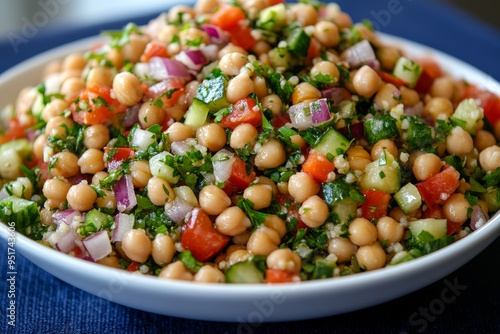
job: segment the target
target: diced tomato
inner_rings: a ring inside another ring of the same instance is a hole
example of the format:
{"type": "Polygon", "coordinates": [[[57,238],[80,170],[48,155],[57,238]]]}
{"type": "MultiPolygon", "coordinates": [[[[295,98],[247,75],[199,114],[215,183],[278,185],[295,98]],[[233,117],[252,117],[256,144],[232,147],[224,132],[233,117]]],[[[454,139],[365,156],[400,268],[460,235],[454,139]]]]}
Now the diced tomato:
{"type": "Polygon", "coordinates": [[[280,128],[286,124],[292,122],[288,113],[281,113],[277,115],[272,119],[272,124],[275,129],[279,129],[280,128]]]}
{"type": "Polygon", "coordinates": [[[398,78],[391,74],[386,72],[380,71],[378,73],[381,79],[386,82],[394,85],[399,88],[399,87],[404,86],[408,86],[408,83],[405,81],[399,78],[398,78]]]}
{"type": "Polygon", "coordinates": [[[428,73],[432,78],[437,78],[443,76],[443,72],[441,67],[440,64],[433,59],[431,58],[423,58],[418,61],[418,62],[428,73]]]}
{"type": "Polygon", "coordinates": [[[286,1],[284,0],[269,0],[269,6],[272,6],[278,4],[283,3],[286,1]]]}
{"type": "Polygon", "coordinates": [[[442,213],[441,207],[437,207],[437,208],[430,209],[432,208],[427,208],[424,212],[422,218],[427,219],[425,218],[430,218],[443,219],[444,217],[442,213]]]}
{"type": "Polygon", "coordinates": [[[429,59],[424,59],[418,62],[423,68],[420,76],[414,88],[418,93],[424,94],[428,93],[435,79],[443,75],[441,68],[439,64],[433,60],[429,59]]]}
{"type": "Polygon", "coordinates": [[[127,268],[127,271],[131,272],[135,272],[139,270],[139,263],[137,262],[131,262],[127,268]]]}
{"type": "Polygon", "coordinates": [[[366,190],[362,192],[366,199],[362,206],[362,216],[366,219],[370,220],[375,219],[379,219],[387,215],[388,206],[391,199],[391,195],[385,192],[377,190],[366,190]]]}
{"type": "Polygon", "coordinates": [[[244,161],[237,157],[232,166],[232,170],[228,179],[225,183],[223,190],[229,195],[235,192],[243,191],[245,189],[255,180],[256,174],[253,168],[248,172],[247,169],[247,165],[244,161]]]}
{"type": "Polygon", "coordinates": [[[441,172],[422,182],[415,184],[422,198],[430,209],[434,209],[442,205],[453,192],[457,189],[459,185],[460,173],[456,169],[451,166],[445,166],[441,172]]]}
{"type": "Polygon", "coordinates": [[[300,215],[298,211],[301,205],[298,203],[289,195],[278,194],[275,198],[277,203],[281,206],[281,211],[287,213],[287,217],[286,219],[288,223],[293,219],[298,221],[297,225],[294,229],[294,231],[304,228],[308,228],[308,226],[301,220],[300,215]]]}
{"type": "Polygon", "coordinates": [[[71,104],[71,108],[73,119],[77,122],[81,124],[91,125],[107,123],[115,114],[122,113],[126,110],[126,106],[121,104],[115,99],[111,98],[111,88],[107,86],[97,85],[88,88],[82,92],[77,100],[71,104]]]}
{"type": "Polygon", "coordinates": [[[0,145],[4,143],[15,139],[19,139],[25,137],[27,127],[20,124],[19,120],[18,119],[14,117],[9,120],[8,123],[7,131],[2,135],[0,135],[0,145]]]}
{"type": "Polygon", "coordinates": [[[260,109],[252,98],[245,98],[240,100],[233,105],[233,109],[231,113],[223,117],[221,121],[221,126],[225,128],[235,129],[239,125],[245,123],[251,124],[257,127],[262,125],[262,113],[260,109]]]}
{"type": "Polygon", "coordinates": [[[178,79],[170,78],[161,82],[150,87],[145,95],[150,99],[156,100],[161,97],[162,106],[167,107],[173,107],[177,103],[179,99],[182,95],[184,91],[184,86],[183,81],[178,79]]]}
{"type": "Polygon", "coordinates": [[[116,148],[112,147],[104,147],[104,151],[106,159],[106,160],[111,161],[123,161],[128,159],[132,159],[135,155],[135,151],[133,148],[117,147],[116,148]]]}
{"type": "Polygon", "coordinates": [[[302,165],[302,171],[312,176],[316,182],[321,183],[326,182],[330,173],[334,171],[335,167],[333,162],[329,161],[327,157],[313,150],[310,150],[306,160],[302,165]]]}
{"type": "Polygon", "coordinates": [[[265,276],[266,274],[266,283],[274,284],[279,283],[295,282],[299,282],[301,281],[300,276],[299,274],[284,270],[278,269],[266,269],[265,276]]]}
{"type": "Polygon", "coordinates": [[[319,56],[320,56],[321,46],[320,42],[314,38],[311,38],[311,39],[307,54],[307,59],[313,59],[319,56]]]}
{"type": "Polygon", "coordinates": [[[162,44],[156,41],[152,41],[147,44],[145,49],[143,53],[140,58],[141,63],[142,62],[147,62],[153,57],[169,57],[166,47],[162,44]]]}
{"type": "Polygon", "coordinates": [[[455,233],[460,229],[462,225],[461,223],[453,222],[452,222],[448,220],[447,223],[447,235],[449,236],[455,233]]]}
{"type": "Polygon", "coordinates": [[[252,29],[248,26],[243,26],[237,25],[237,26],[229,30],[231,43],[242,48],[246,50],[250,50],[257,42],[251,33],[252,29]]]}
{"type": "Polygon", "coordinates": [[[244,12],[241,8],[235,6],[227,5],[222,5],[212,16],[211,14],[210,20],[211,24],[218,26],[224,30],[229,30],[234,28],[238,26],[240,21],[247,19],[244,12]]]}
{"type": "Polygon", "coordinates": [[[227,244],[230,240],[230,237],[222,234],[214,228],[213,224],[208,215],[201,208],[194,208],[187,222],[182,226],[181,243],[184,249],[190,250],[195,258],[199,261],[207,261],[219,253],[227,244]]]}
{"type": "Polygon", "coordinates": [[[500,97],[496,96],[492,96],[491,98],[486,101],[482,107],[483,107],[485,116],[491,125],[494,126],[500,121],[500,97]]]}

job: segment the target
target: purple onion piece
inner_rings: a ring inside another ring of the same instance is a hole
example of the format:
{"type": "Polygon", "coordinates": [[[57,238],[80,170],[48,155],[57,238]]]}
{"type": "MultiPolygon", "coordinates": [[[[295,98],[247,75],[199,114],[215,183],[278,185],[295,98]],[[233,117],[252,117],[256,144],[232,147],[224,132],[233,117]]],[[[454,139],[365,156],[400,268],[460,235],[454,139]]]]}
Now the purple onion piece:
{"type": "Polygon", "coordinates": [[[67,228],[67,232],[55,231],[57,232],[54,232],[59,234],[59,239],[55,245],[58,250],[62,252],[67,254],[73,249],[76,244],[76,240],[78,239],[78,235],[77,234],[73,229],[74,228],[67,228]]]}
{"type": "Polygon", "coordinates": [[[318,124],[330,120],[331,118],[330,109],[329,111],[328,103],[326,98],[323,98],[316,101],[310,103],[310,111],[312,115],[312,120],[313,124],[318,124]]]}
{"type": "Polygon", "coordinates": [[[405,106],[404,109],[404,114],[406,115],[410,115],[421,116],[424,110],[424,106],[422,102],[421,101],[416,104],[412,106],[405,106]]]}
{"type": "Polygon", "coordinates": [[[472,230],[476,230],[487,223],[488,219],[483,211],[479,205],[474,205],[472,209],[470,226],[472,230]]]}
{"type": "Polygon", "coordinates": [[[333,87],[331,88],[325,89],[321,91],[322,97],[327,99],[332,102],[334,106],[339,106],[341,102],[345,100],[347,91],[344,88],[340,87],[333,87]]]}
{"type": "Polygon", "coordinates": [[[191,75],[185,65],[178,61],[174,59],[159,57],[152,57],[149,62],[150,66],[150,71],[153,78],[159,80],[165,80],[171,78],[176,78],[181,80],[185,82],[191,79],[191,75]]]}
{"type": "Polygon", "coordinates": [[[109,255],[112,251],[111,245],[107,231],[103,230],[96,233],[90,236],[83,240],[83,243],[86,249],[94,261],[97,261],[109,255]]]}
{"type": "Polygon", "coordinates": [[[376,61],[376,57],[373,49],[368,40],[364,40],[346,49],[342,55],[342,58],[347,61],[351,68],[356,68],[360,67],[365,64],[372,64],[374,67],[374,61],[376,61]]]}
{"type": "Polygon", "coordinates": [[[178,223],[182,221],[188,213],[192,211],[193,206],[183,199],[178,196],[172,201],[165,204],[165,213],[170,219],[176,223],[178,223]]]}
{"type": "Polygon", "coordinates": [[[122,123],[124,127],[129,128],[138,123],[139,121],[138,114],[140,109],[142,105],[142,103],[140,103],[134,106],[130,107],[129,106],[126,110],[122,123]]]}
{"type": "Polygon", "coordinates": [[[130,210],[137,205],[137,199],[135,193],[134,187],[132,183],[131,175],[125,175],[115,183],[114,187],[114,191],[117,204],[117,208],[119,212],[126,212],[130,210]]]}
{"type": "Polygon", "coordinates": [[[57,226],[58,226],[62,223],[64,223],[68,225],[70,225],[75,217],[80,216],[81,216],[81,212],[71,209],[68,209],[64,210],[55,212],[52,216],[53,220],[53,223],[57,226]]]}
{"type": "Polygon", "coordinates": [[[134,222],[134,216],[132,215],[126,214],[124,213],[120,213],[115,216],[114,221],[115,219],[115,228],[113,231],[112,240],[113,242],[122,241],[124,236],[127,232],[133,228],[134,222]]]}

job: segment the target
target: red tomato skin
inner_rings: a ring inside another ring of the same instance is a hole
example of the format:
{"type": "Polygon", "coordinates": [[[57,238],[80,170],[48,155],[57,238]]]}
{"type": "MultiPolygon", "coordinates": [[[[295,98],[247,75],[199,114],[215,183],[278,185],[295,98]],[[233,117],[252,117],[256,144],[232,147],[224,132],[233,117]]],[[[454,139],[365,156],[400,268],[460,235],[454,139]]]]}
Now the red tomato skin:
{"type": "Polygon", "coordinates": [[[328,179],[328,175],[335,170],[335,166],[333,162],[329,161],[325,156],[310,149],[308,156],[306,160],[302,165],[302,170],[312,176],[316,182],[321,183],[325,183],[328,179]]]}
{"type": "Polygon", "coordinates": [[[458,188],[460,175],[452,166],[445,166],[441,172],[422,182],[416,184],[417,189],[428,207],[432,210],[437,208],[444,203],[449,196],[458,188]]]}
{"type": "Polygon", "coordinates": [[[389,203],[391,199],[391,195],[385,192],[376,190],[364,190],[363,194],[367,200],[362,204],[362,216],[366,219],[370,220],[375,219],[379,219],[387,215],[387,211],[389,203]]]}
{"type": "Polygon", "coordinates": [[[284,270],[278,269],[266,269],[265,273],[266,275],[266,283],[271,284],[287,283],[294,282],[301,282],[300,275],[299,275],[295,273],[284,270]]]}
{"type": "Polygon", "coordinates": [[[378,73],[381,79],[386,82],[394,85],[399,88],[399,87],[404,86],[408,86],[408,83],[405,81],[401,79],[400,79],[389,73],[381,71],[378,72],[378,73]]]}
{"type": "Polygon", "coordinates": [[[181,242],[184,249],[189,250],[197,260],[203,262],[209,260],[220,252],[227,244],[232,239],[228,236],[222,234],[214,228],[212,222],[207,214],[199,208],[194,208],[189,218],[182,227],[181,242]]]}
{"type": "Polygon", "coordinates": [[[221,121],[221,126],[225,128],[229,128],[234,130],[239,124],[247,123],[258,127],[262,125],[262,112],[257,106],[256,102],[251,98],[245,98],[240,100],[233,105],[233,109],[231,113],[223,117],[221,121]]]}
{"type": "Polygon", "coordinates": [[[240,192],[245,190],[248,186],[248,185],[254,181],[256,177],[256,173],[253,169],[253,167],[248,175],[247,171],[247,167],[246,163],[242,160],[237,157],[232,167],[231,173],[228,179],[225,183],[223,190],[229,195],[235,192],[240,192]]]}
{"type": "Polygon", "coordinates": [[[126,112],[125,111],[127,107],[111,97],[111,88],[107,86],[97,85],[88,88],[82,92],[79,96],[78,102],[76,101],[72,103],[70,107],[72,114],[73,120],[80,124],[91,125],[102,124],[106,123],[113,118],[115,114],[126,112]],[[104,99],[108,106],[100,105],[96,105],[96,99],[104,99]],[[80,110],[81,107],[80,103],[84,103],[87,105],[84,109],[80,110]]]}

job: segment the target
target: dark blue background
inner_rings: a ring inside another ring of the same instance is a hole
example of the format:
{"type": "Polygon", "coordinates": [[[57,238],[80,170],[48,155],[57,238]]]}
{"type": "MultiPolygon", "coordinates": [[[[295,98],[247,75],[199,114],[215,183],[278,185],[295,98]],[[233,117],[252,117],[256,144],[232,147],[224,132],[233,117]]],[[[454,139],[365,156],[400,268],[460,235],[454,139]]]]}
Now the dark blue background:
{"type": "MultiPolygon", "coordinates": [[[[420,333],[500,333],[500,260],[500,239],[498,239],[476,258],[452,274],[417,292],[381,305],[347,314],[312,320],[275,324],[264,324],[252,327],[229,323],[221,323],[187,320],[152,314],[114,304],[81,291],[49,275],[17,254],[17,319],[15,332],[7,324],[6,313],[7,301],[7,285],[5,280],[7,253],[6,244],[2,238],[0,245],[0,309],[1,321],[0,332],[37,333],[342,333],[420,333]],[[466,287],[453,302],[446,304],[444,309],[436,310],[437,315],[430,314],[425,322],[422,316],[413,319],[418,323],[410,321],[411,314],[436,304],[446,286],[447,282],[455,282],[466,287]]],[[[500,80],[500,32],[455,9],[441,3],[424,0],[372,0],[350,1],[338,1],[344,10],[351,14],[356,22],[368,17],[382,31],[410,39],[430,46],[450,54],[469,63],[500,80]],[[388,15],[390,8],[394,14],[388,15]]],[[[65,29],[61,31],[41,31],[25,44],[20,44],[18,54],[8,42],[0,42],[0,73],[19,62],[43,51],[77,39],[98,34],[101,30],[122,28],[127,21],[112,22],[83,29],[65,29]]],[[[145,23],[152,17],[130,18],[134,22],[145,23]]]]}

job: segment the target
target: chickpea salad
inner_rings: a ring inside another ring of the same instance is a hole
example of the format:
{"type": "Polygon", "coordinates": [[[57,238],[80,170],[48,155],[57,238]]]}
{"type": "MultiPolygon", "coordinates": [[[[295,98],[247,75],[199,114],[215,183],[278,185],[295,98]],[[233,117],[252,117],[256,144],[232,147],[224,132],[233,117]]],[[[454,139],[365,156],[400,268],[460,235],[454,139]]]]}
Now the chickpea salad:
{"type": "Polygon", "coordinates": [[[485,224],[500,207],[500,97],[472,84],[450,76],[432,59],[412,59],[399,46],[383,44],[369,22],[355,23],[337,4],[303,0],[289,5],[282,0],[227,1],[198,0],[194,6],[177,5],[142,27],[131,23],[121,30],[102,32],[108,39],[84,53],[74,53],[47,65],[39,86],[23,88],[14,104],[5,106],[0,114],[0,220],[32,239],[69,255],[108,266],[167,279],[222,283],[272,283],[295,282],[343,276],[400,264],[428,254],[463,238],[485,224]]]}

